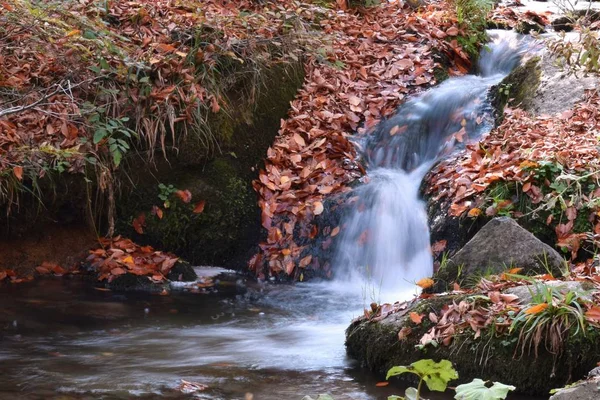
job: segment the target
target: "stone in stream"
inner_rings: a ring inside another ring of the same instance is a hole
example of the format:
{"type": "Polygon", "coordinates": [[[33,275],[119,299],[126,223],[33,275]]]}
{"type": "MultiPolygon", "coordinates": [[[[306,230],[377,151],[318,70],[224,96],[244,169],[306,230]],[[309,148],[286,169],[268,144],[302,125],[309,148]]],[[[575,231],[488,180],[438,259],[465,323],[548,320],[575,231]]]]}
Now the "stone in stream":
{"type": "Polygon", "coordinates": [[[446,285],[456,282],[462,286],[476,283],[473,278],[500,273],[512,268],[522,268],[521,274],[526,275],[552,273],[557,277],[564,265],[564,261],[560,254],[548,245],[542,242],[529,232],[516,223],[513,219],[506,217],[499,217],[491,220],[460,250],[448,260],[447,265],[443,266],[436,274],[435,278],[438,283],[436,289],[442,291],[446,290],[446,285]]]}

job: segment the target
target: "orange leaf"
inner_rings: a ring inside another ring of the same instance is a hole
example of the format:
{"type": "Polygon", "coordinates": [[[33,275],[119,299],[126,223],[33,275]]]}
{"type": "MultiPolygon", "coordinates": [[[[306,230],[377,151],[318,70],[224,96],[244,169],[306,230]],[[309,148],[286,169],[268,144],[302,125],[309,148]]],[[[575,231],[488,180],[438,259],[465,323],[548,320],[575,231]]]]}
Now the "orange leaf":
{"type": "Polygon", "coordinates": [[[13,172],[16,178],[20,181],[22,180],[23,176],[23,168],[20,166],[16,166],[13,168],[13,172]]]}
{"type": "Polygon", "coordinates": [[[334,228],[333,229],[330,234],[331,237],[334,237],[339,234],[340,230],[339,226],[334,228]]]}
{"type": "Polygon", "coordinates": [[[423,314],[418,314],[414,312],[410,312],[409,316],[413,323],[417,324],[418,325],[420,324],[424,316],[423,314]]]}
{"type": "Polygon", "coordinates": [[[517,274],[523,270],[523,268],[513,268],[511,269],[506,273],[511,274],[517,274]]]}
{"type": "Polygon", "coordinates": [[[125,263],[129,263],[133,264],[134,262],[134,260],[132,256],[128,256],[126,257],[121,261],[125,263]]]}
{"type": "Polygon", "coordinates": [[[162,219],[163,217],[163,211],[160,207],[156,206],[153,206],[152,209],[152,214],[156,215],[159,219],[162,219]]]}
{"type": "Polygon", "coordinates": [[[379,382],[374,386],[379,387],[384,387],[389,385],[389,382],[385,381],[381,381],[383,382],[379,382]]]}
{"type": "Polygon", "coordinates": [[[205,200],[202,200],[196,204],[194,208],[193,213],[198,214],[203,212],[205,207],[205,200]]]}
{"type": "Polygon", "coordinates": [[[144,233],[143,228],[144,225],[145,227],[145,214],[141,213],[137,218],[133,220],[132,225],[134,229],[138,234],[142,234],[144,233]]]}
{"type": "Polygon", "coordinates": [[[167,53],[175,51],[177,49],[173,46],[168,44],[163,43],[156,45],[156,49],[161,52],[167,53]]]}
{"type": "Polygon", "coordinates": [[[40,266],[39,266],[35,268],[38,273],[42,275],[46,275],[51,273],[50,272],[47,268],[40,266]]]}
{"type": "Polygon", "coordinates": [[[186,190],[183,191],[181,190],[176,191],[176,195],[185,203],[189,203],[191,201],[192,197],[192,195],[190,191],[186,189],[186,190]]]}
{"type": "Polygon", "coordinates": [[[421,288],[425,289],[429,288],[434,285],[434,283],[433,279],[429,278],[423,278],[416,282],[416,285],[420,286],[421,288]]]}
{"type": "Polygon", "coordinates": [[[76,29],[69,31],[66,35],[66,37],[69,37],[81,34],[81,30],[77,29],[76,29]]]}
{"type": "Polygon", "coordinates": [[[548,304],[546,303],[541,303],[527,309],[525,312],[526,316],[527,315],[537,314],[545,310],[548,306],[548,304]]]}
{"type": "Polygon", "coordinates": [[[600,307],[596,306],[592,306],[585,314],[586,319],[597,322],[600,322],[600,307]]]}
{"type": "Polygon", "coordinates": [[[478,208],[471,208],[473,209],[469,210],[468,215],[470,217],[476,217],[481,215],[482,214],[482,210],[478,208]]]}

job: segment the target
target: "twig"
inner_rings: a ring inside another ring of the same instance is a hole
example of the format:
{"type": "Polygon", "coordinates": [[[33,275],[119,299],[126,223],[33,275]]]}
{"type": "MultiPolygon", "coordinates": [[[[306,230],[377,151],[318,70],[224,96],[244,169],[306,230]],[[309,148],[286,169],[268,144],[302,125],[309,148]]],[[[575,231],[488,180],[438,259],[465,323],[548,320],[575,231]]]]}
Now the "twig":
{"type": "Polygon", "coordinates": [[[57,88],[51,92],[46,94],[39,99],[29,104],[20,106],[16,106],[3,109],[0,109],[0,118],[12,114],[22,112],[35,107],[39,105],[53,96],[61,92],[65,93],[68,96],[73,99],[72,90],[86,83],[90,83],[105,76],[100,76],[80,82],[76,84],[71,84],[70,80],[66,80],[66,87],[63,87],[63,83],[58,83],[54,85],[57,88]]]}

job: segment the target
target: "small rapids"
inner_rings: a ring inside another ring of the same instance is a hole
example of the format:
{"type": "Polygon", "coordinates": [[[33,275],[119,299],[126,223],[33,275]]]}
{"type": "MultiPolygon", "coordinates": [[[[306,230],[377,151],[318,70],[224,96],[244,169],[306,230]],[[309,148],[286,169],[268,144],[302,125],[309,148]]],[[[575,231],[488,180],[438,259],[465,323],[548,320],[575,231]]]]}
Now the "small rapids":
{"type": "Polygon", "coordinates": [[[374,301],[394,301],[413,287],[416,280],[432,275],[433,269],[428,222],[424,203],[419,197],[420,186],[424,177],[434,163],[465,143],[476,139],[493,128],[493,118],[489,95],[490,88],[497,84],[517,66],[530,44],[519,35],[508,31],[490,31],[492,41],[482,50],[478,68],[480,74],[452,78],[401,106],[396,114],[381,123],[360,144],[363,149],[363,156],[368,165],[368,182],[355,190],[356,206],[345,222],[346,228],[337,247],[335,262],[338,275],[364,286],[366,278],[368,292],[374,301]]]}

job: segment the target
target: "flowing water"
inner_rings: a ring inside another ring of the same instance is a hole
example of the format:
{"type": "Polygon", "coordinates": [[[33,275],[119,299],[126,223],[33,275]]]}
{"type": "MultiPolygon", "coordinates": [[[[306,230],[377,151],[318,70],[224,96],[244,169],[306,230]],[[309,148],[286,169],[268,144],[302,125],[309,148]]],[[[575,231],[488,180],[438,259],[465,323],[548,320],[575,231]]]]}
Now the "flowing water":
{"type": "MultiPolygon", "coordinates": [[[[274,400],[301,399],[304,395],[331,394],[337,399],[386,399],[388,395],[403,392],[400,388],[376,387],[375,383],[382,378],[361,369],[345,355],[344,331],[352,318],[361,314],[364,306],[382,295],[370,289],[363,276],[359,280],[279,286],[254,284],[244,293],[225,293],[209,295],[178,293],[167,296],[115,293],[94,290],[78,279],[46,280],[1,288],[0,296],[0,399],[7,399],[189,399],[244,399],[246,393],[252,393],[255,400],[274,400]],[[207,390],[184,395],[177,388],[182,379],[207,385],[207,390]]],[[[515,66],[523,49],[516,36],[496,33],[496,39],[481,59],[481,76],[454,78],[408,103],[393,117],[383,123],[363,145],[365,157],[369,164],[370,182],[357,190],[360,202],[356,212],[350,216],[338,252],[338,267],[348,266],[346,277],[361,268],[369,270],[368,274],[390,300],[403,300],[415,294],[414,280],[431,274],[432,269],[427,222],[423,204],[419,198],[419,185],[430,166],[458,142],[473,138],[490,128],[487,90],[515,66]]],[[[451,394],[431,394],[430,399],[452,399],[451,394]]]]}
{"type": "Polygon", "coordinates": [[[433,271],[428,222],[424,204],[419,197],[419,189],[425,175],[434,163],[457,147],[488,132],[493,127],[493,116],[489,98],[489,89],[500,82],[519,62],[522,56],[530,47],[529,42],[513,32],[494,31],[490,33],[493,40],[482,52],[479,64],[480,75],[469,75],[450,79],[433,89],[403,105],[394,116],[379,124],[373,133],[369,134],[362,144],[364,157],[368,164],[368,182],[356,190],[358,205],[348,219],[337,249],[336,264],[352,281],[369,279],[370,293],[375,293],[379,300],[394,301],[399,293],[412,288],[417,280],[431,275],[433,271]]]}

